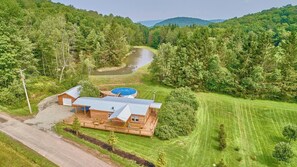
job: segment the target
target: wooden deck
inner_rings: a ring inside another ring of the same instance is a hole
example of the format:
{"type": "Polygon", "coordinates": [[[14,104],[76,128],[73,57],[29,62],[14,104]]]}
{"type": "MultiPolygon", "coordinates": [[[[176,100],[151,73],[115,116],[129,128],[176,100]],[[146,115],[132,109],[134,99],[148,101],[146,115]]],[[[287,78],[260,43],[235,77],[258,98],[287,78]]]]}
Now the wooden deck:
{"type": "Polygon", "coordinates": [[[98,122],[100,121],[94,121],[92,118],[91,119],[87,113],[86,115],[82,112],[78,112],[71,117],[67,119],[64,120],[64,123],[71,125],[72,124],[75,117],[76,116],[77,116],[80,122],[82,127],[90,128],[94,129],[98,129],[108,131],[112,131],[117,132],[130,134],[144,136],[149,136],[149,137],[153,136],[158,120],[156,115],[152,115],[148,118],[147,122],[143,126],[138,128],[125,126],[126,125],[117,125],[112,122],[102,123],[98,122]]]}

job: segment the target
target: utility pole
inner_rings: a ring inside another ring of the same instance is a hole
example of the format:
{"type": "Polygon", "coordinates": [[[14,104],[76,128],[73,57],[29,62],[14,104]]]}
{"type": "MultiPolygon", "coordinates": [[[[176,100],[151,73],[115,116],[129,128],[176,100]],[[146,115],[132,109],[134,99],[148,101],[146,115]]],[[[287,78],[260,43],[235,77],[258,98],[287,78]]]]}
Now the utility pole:
{"type": "Polygon", "coordinates": [[[32,111],[29,99],[26,87],[25,81],[25,77],[23,73],[23,71],[26,71],[24,70],[20,70],[21,79],[23,84],[24,89],[27,101],[30,113],[31,115],[32,113],[32,111]]]}

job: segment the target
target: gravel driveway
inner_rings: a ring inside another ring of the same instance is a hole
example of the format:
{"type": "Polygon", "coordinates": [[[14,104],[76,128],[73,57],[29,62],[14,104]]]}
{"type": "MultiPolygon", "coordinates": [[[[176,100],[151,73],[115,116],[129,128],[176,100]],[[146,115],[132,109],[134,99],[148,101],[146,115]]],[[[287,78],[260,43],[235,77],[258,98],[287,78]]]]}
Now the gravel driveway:
{"type": "Polygon", "coordinates": [[[29,125],[35,126],[39,129],[41,130],[48,131],[57,123],[62,121],[67,118],[71,117],[73,114],[73,113],[69,111],[73,108],[71,107],[59,105],[57,103],[57,95],[55,95],[47,98],[40,102],[38,106],[39,110],[38,114],[33,118],[25,121],[23,122],[29,125]]]}

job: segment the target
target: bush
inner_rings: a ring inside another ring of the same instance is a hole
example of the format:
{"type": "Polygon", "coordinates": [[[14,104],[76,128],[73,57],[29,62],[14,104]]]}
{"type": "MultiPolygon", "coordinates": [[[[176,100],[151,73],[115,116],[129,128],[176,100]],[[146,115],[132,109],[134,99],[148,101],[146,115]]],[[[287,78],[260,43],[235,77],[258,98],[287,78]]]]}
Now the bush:
{"type": "Polygon", "coordinates": [[[237,145],[234,149],[235,151],[239,151],[240,149],[237,145]]]}
{"type": "Polygon", "coordinates": [[[171,127],[167,125],[160,125],[162,126],[157,126],[155,133],[156,136],[159,136],[157,137],[163,140],[167,140],[170,139],[177,137],[177,135],[172,127],[171,127]]]}
{"type": "Polygon", "coordinates": [[[198,102],[195,95],[189,88],[185,87],[186,88],[179,88],[172,91],[171,91],[170,95],[166,98],[166,102],[179,102],[179,103],[188,105],[194,109],[195,110],[197,110],[199,106],[198,102]]]}
{"type": "Polygon", "coordinates": [[[254,155],[253,155],[249,157],[251,158],[249,159],[253,159],[251,160],[255,161],[257,160],[257,157],[254,155]]]}
{"type": "Polygon", "coordinates": [[[197,121],[196,114],[196,113],[190,106],[175,102],[173,103],[168,103],[164,105],[163,110],[159,115],[159,123],[156,130],[156,136],[157,136],[161,139],[168,139],[173,138],[179,136],[185,136],[189,134],[193,131],[196,126],[197,121]],[[163,134],[167,134],[165,138],[163,134]]]}
{"type": "Polygon", "coordinates": [[[155,132],[155,135],[161,139],[166,140],[180,136],[184,136],[188,135],[195,129],[197,122],[196,112],[198,108],[198,104],[197,100],[195,96],[190,89],[186,88],[180,88],[173,90],[170,94],[166,99],[166,103],[162,108],[162,110],[159,115],[159,122],[155,132]]]}
{"type": "Polygon", "coordinates": [[[220,125],[219,138],[219,148],[221,151],[225,149],[227,145],[226,142],[226,134],[224,129],[224,125],[222,124],[220,125]]]}
{"type": "Polygon", "coordinates": [[[82,86],[82,91],[81,89],[80,96],[83,97],[98,97],[100,94],[100,92],[98,88],[93,85],[90,81],[86,80],[81,80],[78,84],[82,86]]]}
{"type": "Polygon", "coordinates": [[[0,104],[5,105],[20,104],[20,100],[21,101],[25,100],[25,93],[23,89],[22,84],[20,81],[14,80],[11,85],[6,88],[1,89],[0,92],[0,104]]]}
{"type": "Polygon", "coordinates": [[[290,145],[290,144],[283,142],[279,142],[281,143],[276,144],[275,148],[272,155],[274,155],[272,156],[278,160],[278,161],[289,162],[289,159],[293,157],[293,154],[292,149],[290,145]]]}
{"type": "Polygon", "coordinates": [[[163,152],[159,152],[158,158],[156,163],[156,167],[165,167],[167,163],[166,160],[165,156],[167,155],[163,152]]]}
{"type": "Polygon", "coordinates": [[[223,160],[224,159],[221,159],[219,163],[216,164],[216,167],[227,167],[227,164],[226,166],[223,160]]]}
{"type": "Polygon", "coordinates": [[[296,141],[297,137],[297,127],[292,125],[288,125],[286,126],[285,126],[282,133],[284,137],[290,141],[296,141]]]}

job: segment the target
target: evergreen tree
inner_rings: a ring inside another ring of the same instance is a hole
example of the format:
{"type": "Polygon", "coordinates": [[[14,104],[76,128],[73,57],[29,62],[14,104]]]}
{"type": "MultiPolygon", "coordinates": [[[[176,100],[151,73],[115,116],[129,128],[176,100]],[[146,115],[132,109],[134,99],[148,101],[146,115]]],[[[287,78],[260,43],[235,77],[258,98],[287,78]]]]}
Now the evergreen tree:
{"type": "Polygon", "coordinates": [[[111,144],[112,150],[113,151],[115,151],[115,145],[117,144],[118,140],[118,139],[115,134],[114,131],[110,131],[109,137],[108,138],[108,142],[110,146],[111,144]]]}
{"type": "Polygon", "coordinates": [[[156,164],[157,167],[165,167],[167,164],[165,156],[166,156],[165,152],[159,152],[158,157],[156,164]]]}
{"type": "Polygon", "coordinates": [[[72,124],[72,128],[76,133],[77,136],[79,133],[79,131],[81,127],[80,122],[77,116],[76,115],[72,124]]]}

